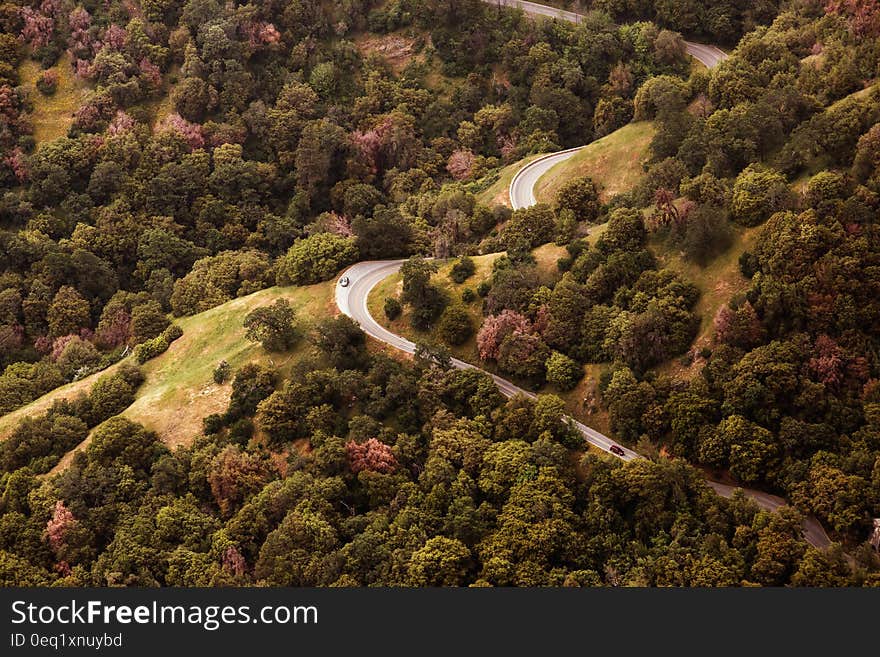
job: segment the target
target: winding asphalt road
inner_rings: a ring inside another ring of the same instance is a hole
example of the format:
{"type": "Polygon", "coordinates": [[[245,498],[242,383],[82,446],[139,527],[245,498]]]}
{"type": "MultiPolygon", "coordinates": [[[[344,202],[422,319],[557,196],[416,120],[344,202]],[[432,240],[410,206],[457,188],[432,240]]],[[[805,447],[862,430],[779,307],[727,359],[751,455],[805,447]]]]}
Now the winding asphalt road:
{"type": "MultiPolygon", "coordinates": [[[[371,290],[384,279],[398,272],[404,260],[358,262],[343,273],[349,280],[348,286],[336,285],[335,299],[339,310],[356,321],[366,334],[403,352],[413,354],[416,348],[414,343],[385,329],[370,314],[367,303],[371,290]]],[[[583,146],[542,156],[522,168],[513,178],[510,185],[510,199],[513,210],[535,205],[534,188],[540,177],[552,167],[574,155],[583,146]]],[[[738,489],[764,509],[775,511],[788,504],[784,499],[761,491],[743,488],[708,480],[708,484],[721,496],[731,497],[738,489]]],[[[619,445],[623,455],[611,453],[610,447],[616,444],[612,439],[570,417],[566,417],[582,434],[590,445],[626,461],[642,458],[638,453],[619,445]]],[[[530,14],[558,18],[572,22],[580,22],[581,15],[521,0],[483,0],[490,4],[518,8],[530,14]]],[[[686,42],[688,53],[710,68],[728,56],[716,47],[686,42]]],[[[814,517],[806,517],[804,524],[804,537],[812,546],[826,548],[831,542],[820,523],[814,517]]],[[[534,399],[534,394],[501,377],[487,372],[492,377],[502,394],[508,397],[520,394],[534,399]]],[[[481,369],[469,363],[453,358],[452,365],[458,369],[481,369]]]]}
{"type": "MultiPolygon", "coordinates": [[[[511,181],[509,192],[511,206],[514,210],[529,207],[535,204],[534,188],[539,179],[556,165],[570,158],[586,146],[581,146],[541,156],[534,160],[518,172],[511,181]]],[[[559,19],[570,22],[578,23],[584,16],[576,13],[521,0],[483,0],[489,4],[520,9],[529,14],[559,19]]],[[[728,57],[726,53],[714,46],[685,41],[686,52],[708,68],[712,68],[728,57]]]]}
{"type": "MultiPolygon", "coordinates": [[[[392,260],[360,262],[347,269],[342,276],[349,279],[348,286],[336,285],[335,300],[340,311],[356,321],[366,334],[405,353],[414,354],[416,347],[414,343],[388,330],[379,324],[370,313],[367,304],[369,295],[373,288],[388,277],[398,272],[404,260],[392,260]]],[[[731,497],[738,489],[763,508],[773,512],[788,504],[784,499],[764,492],[707,480],[708,484],[722,497],[731,497]]],[[[623,451],[623,455],[614,454],[609,448],[616,443],[610,438],[570,417],[565,418],[582,433],[589,444],[624,461],[644,458],[634,451],[619,445],[623,451]]],[[[831,542],[818,520],[810,516],[804,520],[804,537],[812,546],[825,549],[831,542]]],[[[506,398],[519,394],[534,399],[534,394],[499,376],[486,372],[494,381],[506,398]]],[[[458,369],[482,369],[454,357],[451,364],[458,369]]]]}
{"type": "MultiPolygon", "coordinates": [[[[385,329],[370,314],[367,304],[370,291],[381,281],[398,271],[405,260],[387,260],[362,262],[354,265],[344,272],[343,276],[349,279],[349,286],[337,285],[335,297],[336,303],[341,312],[355,320],[368,335],[410,355],[415,352],[416,344],[385,329]]],[[[606,436],[572,418],[566,418],[580,431],[591,445],[611,454],[610,447],[617,444],[606,436]]],[[[486,373],[492,377],[502,394],[508,397],[520,394],[533,399],[534,394],[497,375],[486,373]]],[[[641,458],[638,453],[618,445],[623,451],[623,455],[614,455],[626,461],[641,458]]],[[[451,365],[458,369],[481,369],[467,362],[454,358],[451,365]]]]}

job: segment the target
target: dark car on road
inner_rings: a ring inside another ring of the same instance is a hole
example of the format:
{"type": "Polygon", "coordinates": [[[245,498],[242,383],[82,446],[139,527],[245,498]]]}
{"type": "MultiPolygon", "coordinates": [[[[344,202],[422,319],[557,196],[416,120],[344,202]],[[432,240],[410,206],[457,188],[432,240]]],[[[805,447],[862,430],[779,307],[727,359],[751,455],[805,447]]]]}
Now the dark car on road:
{"type": "Polygon", "coordinates": [[[623,448],[617,445],[612,445],[609,449],[610,452],[618,456],[624,456],[625,452],[624,452],[623,448]]]}
{"type": "Polygon", "coordinates": [[[345,276],[343,276],[339,281],[340,286],[345,287],[349,286],[349,278],[345,276]]]}

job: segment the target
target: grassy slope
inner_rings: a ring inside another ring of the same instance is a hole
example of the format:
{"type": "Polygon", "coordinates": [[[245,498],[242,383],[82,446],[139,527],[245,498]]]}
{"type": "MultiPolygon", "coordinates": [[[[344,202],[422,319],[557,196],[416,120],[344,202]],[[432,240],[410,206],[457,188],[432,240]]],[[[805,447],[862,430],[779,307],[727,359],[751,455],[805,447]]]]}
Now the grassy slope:
{"type": "MultiPolygon", "coordinates": [[[[231,384],[215,385],[211,374],[219,361],[227,359],[233,370],[248,362],[268,363],[284,372],[310,347],[303,338],[291,352],[269,355],[258,345],[245,340],[242,325],[245,315],[256,307],[272,304],[277,298],[286,298],[296,310],[298,325],[304,332],[315,319],[334,314],[333,287],[334,281],[303,287],[270,288],[232,301],[202,313],[176,320],[185,333],[165,353],[143,365],[146,380],[137,392],[135,402],[121,414],[157,432],[165,443],[171,446],[187,443],[200,432],[202,417],[225,409],[231,392],[231,384]]],[[[87,392],[99,377],[113,370],[115,366],[77,382],[60,387],[26,406],[0,418],[0,438],[5,437],[23,417],[43,412],[55,401],[87,392]]],[[[70,459],[68,454],[61,466],[70,459]]]]}
{"type": "Polygon", "coordinates": [[[37,415],[47,410],[56,400],[69,399],[81,394],[87,394],[97,379],[104,375],[113,373],[118,367],[118,363],[101,371],[74,382],[59,387],[49,392],[30,403],[0,417],[0,440],[5,439],[24,417],[37,415]]]}
{"type": "MultiPolygon", "coordinates": [[[[701,295],[695,309],[701,319],[700,330],[693,344],[697,349],[710,346],[712,339],[714,317],[720,307],[738,293],[745,292],[750,282],[741,275],[738,261],[741,254],[753,246],[759,228],[741,228],[732,223],[733,233],[733,240],[729,249],[704,267],[686,260],[680,252],[657,240],[652,241],[651,248],[657,256],[659,266],[671,269],[681,274],[683,278],[699,288],[701,295]]],[[[678,359],[672,359],[659,368],[664,373],[687,377],[696,373],[700,364],[697,360],[690,366],[682,365],[678,359]]]]}
{"type": "Polygon", "coordinates": [[[538,201],[551,202],[559,188],[573,177],[587,175],[602,186],[602,199],[607,200],[616,194],[632,189],[644,174],[643,165],[649,154],[648,149],[655,130],[651,122],[639,122],[630,124],[590,144],[569,159],[556,165],[540,178],[536,186],[535,196],[538,201]]]}
{"type": "Polygon", "coordinates": [[[229,302],[200,314],[181,319],[177,322],[184,330],[183,336],[173,343],[167,352],[144,365],[146,380],[137,393],[136,401],[122,414],[159,433],[166,444],[175,445],[187,442],[200,432],[202,418],[212,413],[222,412],[226,408],[231,390],[230,384],[216,385],[211,374],[219,361],[227,360],[234,370],[248,362],[268,363],[284,373],[303,352],[310,348],[303,338],[291,352],[268,355],[260,346],[245,339],[242,324],[246,314],[255,308],[273,303],[276,299],[286,298],[297,313],[297,325],[304,330],[316,319],[331,315],[336,311],[333,299],[334,280],[320,284],[303,287],[271,288],[229,302]]]}
{"type": "Polygon", "coordinates": [[[21,65],[19,71],[21,85],[29,91],[34,105],[34,111],[30,116],[33,126],[35,140],[40,143],[66,136],[73,119],[73,112],[82,105],[89,93],[87,83],[75,77],[71,64],[69,55],[64,53],[53,68],[59,73],[59,81],[56,93],[48,97],[41,94],[35,87],[35,82],[44,70],[37,62],[27,59],[21,65]]]}
{"type": "MultiPolygon", "coordinates": [[[[648,156],[648,148],[654,133],[653,123],[639,122],[630,124],[590,144],[568,160],[555,166],[540,179],[536,187],[536,197],[538,201],[551,202],[558,188],[571,177],[585,175],[600,183],[603,189],[602,198],[607,201],[613,195],[632,188],[643,175],[642,164],[648,156]]],[[[485,189],[476,194],[478,202],[487,205],[499,204],[509,206],[509,185],[514,175],[524,166],[540,155],[531,155],[486,176],[495,179],[485,189]]],[[[478,186],[484,181],[477,181],[478,186]]]]}
{"type": "Polygon", "coordinates": [[[476,194],[477,201],[486,206],[499,205],[510,206],[509,191],[510,182],[515,174],[524,166],[539,156],[538,154],[528,156],[514,163],[500,169],[492,172],[487,177],[476,183],[478,187],[489,179],[495,179],[486,189],[476,194]]]}

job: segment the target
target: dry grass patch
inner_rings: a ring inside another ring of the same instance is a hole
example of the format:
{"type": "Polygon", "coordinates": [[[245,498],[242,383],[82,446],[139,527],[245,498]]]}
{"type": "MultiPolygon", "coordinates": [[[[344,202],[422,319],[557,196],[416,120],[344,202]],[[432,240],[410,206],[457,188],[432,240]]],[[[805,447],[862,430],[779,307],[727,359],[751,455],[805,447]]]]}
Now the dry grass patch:
{"type": "Polygon", "coordinates": [[[234,300],[200,314],[177,320],[185,333],[163,354],[142,366],[147,379],[137,393],[135,402],[122,414],[158,433],[163,442],[171,447],[188,443],[201,432],[203,418],[210,414],[224,412],[231,393],[230,382],[220,385],[213,382],[213,371],[221,360],[226,360],[234,370],[249,362],[256,362],[274,367],[285,374],[302,355],[312,348],[303,337],[289,353],[269,354],[259,345],[244,338],[243,319],[253,309],[270,304],[280,298],[288,299],[297,314],[297,325],[304,331],[317,319],[333,315],[336,309],[333,300],[334,280],[316,285],[301,287],[271,288],[234,300]]]}
{"type": "Polygon", "coordinates": [[[86,100],[90,92],[88,85],[82,80],[76,77],[72,68],[70,56],[65,52],[51,70],[57,71],[59,78],[56,92],[50,96],[45,96],[36,89],[35,83],[44,70],[40,64],[29,59],[23,61],[19,70],[21,85],[28,90],[35,109],[30,115],[34,131],[33,136],[38,144],[66,136],[73,120],[73,114],[86,100]]]}
{"type": "Polygon", "coordinates": [[[643,165],[649,155],[649,146],[655,132],[653,122],[637,122],[628,125],[590,144],[571,157],[553,167],[539,179],[535,189],[535,198],[540,202],[552,203],[559,188],[574,177],[581,176],[589,176],[602,187],[601,198],[606,201],[617,194],[632,189],[644,175],[643,165]]]}
{"type": "Polygon", "coordinates": [[[413,58],[416,53],[416,39],[399,33],[380,35],[365,33],[355,39],[355,45],[361,54],[365,56],[372,54],[379,56],[388,63],[394,73],[400,73],[413,58]]]}

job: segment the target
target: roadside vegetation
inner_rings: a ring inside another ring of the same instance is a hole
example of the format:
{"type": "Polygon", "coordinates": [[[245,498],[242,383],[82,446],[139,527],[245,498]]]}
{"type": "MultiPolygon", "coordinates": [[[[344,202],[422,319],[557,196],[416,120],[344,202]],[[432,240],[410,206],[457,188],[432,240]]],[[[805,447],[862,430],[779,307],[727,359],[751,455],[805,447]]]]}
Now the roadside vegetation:
{"type": "Polygon", "coordinates": [[[880,509],[880,390],[877,215],[880,208],[879,12],[869,2],[598,2],[578,25],[536,19],[482,2],[302,0],[281,11],[266,2],[75,3],[49,0],[0,12],[0,428],[0,585],[846,585],[877,583],[880,562],[866,541],[880,509]],[[411,361],[372,352],[357,325],[333,315],[331,279],[350,262],[407,258],[400,279],[388,281],[370,307],[399,327],[552,395],[504,401],[488,376],[445,369],[443,349],[426,347],[411,361]],[[619,441],[666,457],[626,465],[580,454],[583,441],[558,420],[574,399],[619,441]],[[515,212],[504,206],[505,182],[525,158],[586,143],[590,146],[542,180],[538,206],[515,212]],[[775,515],[709,493],[695,465],[786,497],[795,507],[775,515]],[[728,47],[732,57],[710,71],[691,66],[681,34],[728,47]],[[815,514],[848,552],[808,550],[800,532],[800,512],[815,514]]]}

